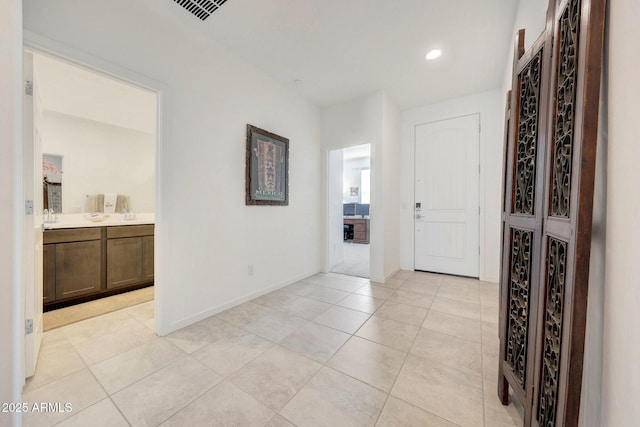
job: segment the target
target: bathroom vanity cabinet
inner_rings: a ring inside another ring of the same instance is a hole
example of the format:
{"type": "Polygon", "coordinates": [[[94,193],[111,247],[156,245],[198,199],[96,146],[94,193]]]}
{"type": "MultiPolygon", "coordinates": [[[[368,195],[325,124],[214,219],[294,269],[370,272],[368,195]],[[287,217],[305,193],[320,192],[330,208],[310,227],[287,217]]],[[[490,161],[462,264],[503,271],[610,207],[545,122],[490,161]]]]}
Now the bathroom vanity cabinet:
{"type": "Polygon", "coordinates": [[[153,281],[153,225],[138,225],[136,226],[129,226],[107,227],[107,281],[106,285],[107,289],[113,289],[141,283],[147,281],[153,281]]]}
{"type": "Polygon", "coordinates": [[[154,224],[143,225],[72,228],[45,230],[43,237],[43,302],[46,309],[67,305],[139,288],[154,284],[153,260],[154,224]]]}

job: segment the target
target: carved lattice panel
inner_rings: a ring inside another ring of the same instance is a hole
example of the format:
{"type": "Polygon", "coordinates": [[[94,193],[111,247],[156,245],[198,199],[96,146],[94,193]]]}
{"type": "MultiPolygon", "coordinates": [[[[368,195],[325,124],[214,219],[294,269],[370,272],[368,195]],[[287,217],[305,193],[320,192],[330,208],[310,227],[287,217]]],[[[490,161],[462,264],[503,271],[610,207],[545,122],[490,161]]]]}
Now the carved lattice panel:
{"type": "Polygon", "coordinates": [[[563,314],[567,267],[567,243],[553,238],[549,238],[547,266],[548,271],[547,278],[546,299],[543,324],[544,328],[543,337],[543,345],[542,366],[538,412],[538,419],[540,426],[551,427],[556,426],[556,420],[560,374],[561,343],[563,324],[563,314]]]}
{"type": "Polygon", "coordinates": [[[513,395],[522,404],[524,411],[523,426],[577,427],[581,418],[581,396],[589,282],[589,263],[593,218],[594,184],[597,174],[596,164],[600,97],[607,0],[549,0],[545,31],[525,50],[524,30],[518,31],[514,48],[513,76],[508,109],[508,128],[505,153],[503,228],[501,267],[500,353],[498,395],[505,406],[513,395]]]}
{"type": "Polygon", "coordinates": [[[526,380],[527,352],[527,342],[528,336],[531,284],[532,251],[533,241],[533,231],[513,229],[512,235],[511,265],[507,327],[507,346],[505,358],[508,365],[523,388],[526,380]]]}
{"type": "Polygon", "coordinates": [[[519,94],[519,111],[517,135],[516,156],[514,175],[514,199],[513,212],[523,214],[534,215],[535,195],[535,184],[537,161],[538,127],[540,111],[540,94],[542,59],[542,49],[533,58],[521,72],[519,78],[520,83],[519,94]]]}
{"type": "Polygon", "coordinates": [[[569,217],[570,205],[572,165],[572,157],[574,142],[575,114],[576,106],[576,78],[578,63],[578,48],[580,0],[571,0],[568,6],[564,11],[559,22],[559,50],[556,81],[556,99],[554,119],[553,138],[552,181],[551,216],[569,217]]]}

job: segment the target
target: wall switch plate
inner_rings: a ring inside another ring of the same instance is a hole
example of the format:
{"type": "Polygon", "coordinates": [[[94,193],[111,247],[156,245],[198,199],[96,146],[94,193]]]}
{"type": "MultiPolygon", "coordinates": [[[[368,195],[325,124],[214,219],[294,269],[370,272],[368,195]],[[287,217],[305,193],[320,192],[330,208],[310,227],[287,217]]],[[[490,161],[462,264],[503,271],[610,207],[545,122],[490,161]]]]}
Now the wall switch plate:
{"type": "Polygon", "coordinates": [[[249,264],[248,267],[248,275],[251,276],[254,274],[254,266],[251,264],[249,264]]]}

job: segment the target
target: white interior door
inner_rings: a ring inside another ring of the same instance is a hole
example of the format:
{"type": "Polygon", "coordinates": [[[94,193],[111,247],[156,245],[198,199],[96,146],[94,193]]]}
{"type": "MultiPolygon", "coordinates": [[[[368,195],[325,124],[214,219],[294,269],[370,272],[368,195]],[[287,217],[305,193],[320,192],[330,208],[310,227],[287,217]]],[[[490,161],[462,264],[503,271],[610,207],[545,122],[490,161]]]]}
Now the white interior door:
{"type": "Polygon", "coordinates": [[[479,116],[475,114],[416,126],[415,142],[415,270],[421,270],[475,277],[479,274],[479,116]]]}
{"type": "Polygon", "coordinates": [[[43,203],[41,129],[42,117],[41,105],[37,89],[36,72],[34,65],[33,55],[25,51],[24,60],[24,73],[25,89],[23,95],[23,191],[25,202],[25,210],[23,236],[23,272],[25,292],[25,323],[31,322],[31,331],[25,327],[25,377],[31,377],[35,372],[38,356],[43,334],[43,240],[42,223],[43,203]],[[30,211],[26,205],[29,200],[32,204],[30,211]]]}

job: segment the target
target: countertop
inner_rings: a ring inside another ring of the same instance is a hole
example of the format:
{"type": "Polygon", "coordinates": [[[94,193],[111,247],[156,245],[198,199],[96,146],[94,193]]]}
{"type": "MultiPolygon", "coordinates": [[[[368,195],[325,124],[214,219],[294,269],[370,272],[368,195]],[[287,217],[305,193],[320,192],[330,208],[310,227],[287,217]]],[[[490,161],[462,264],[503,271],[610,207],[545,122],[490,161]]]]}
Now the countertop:
{"type": "Polygon", "coordinates": [[[154,224],[154,213],[136,213],[134,220],[125,220],[123,213],[110,214],[102,221],[92,221],[86,218],[86,214],[57,214],[57,222],[44,222],[44,230],[72,228],[97,227],[112,226],[135,225],[154,224]]]}

